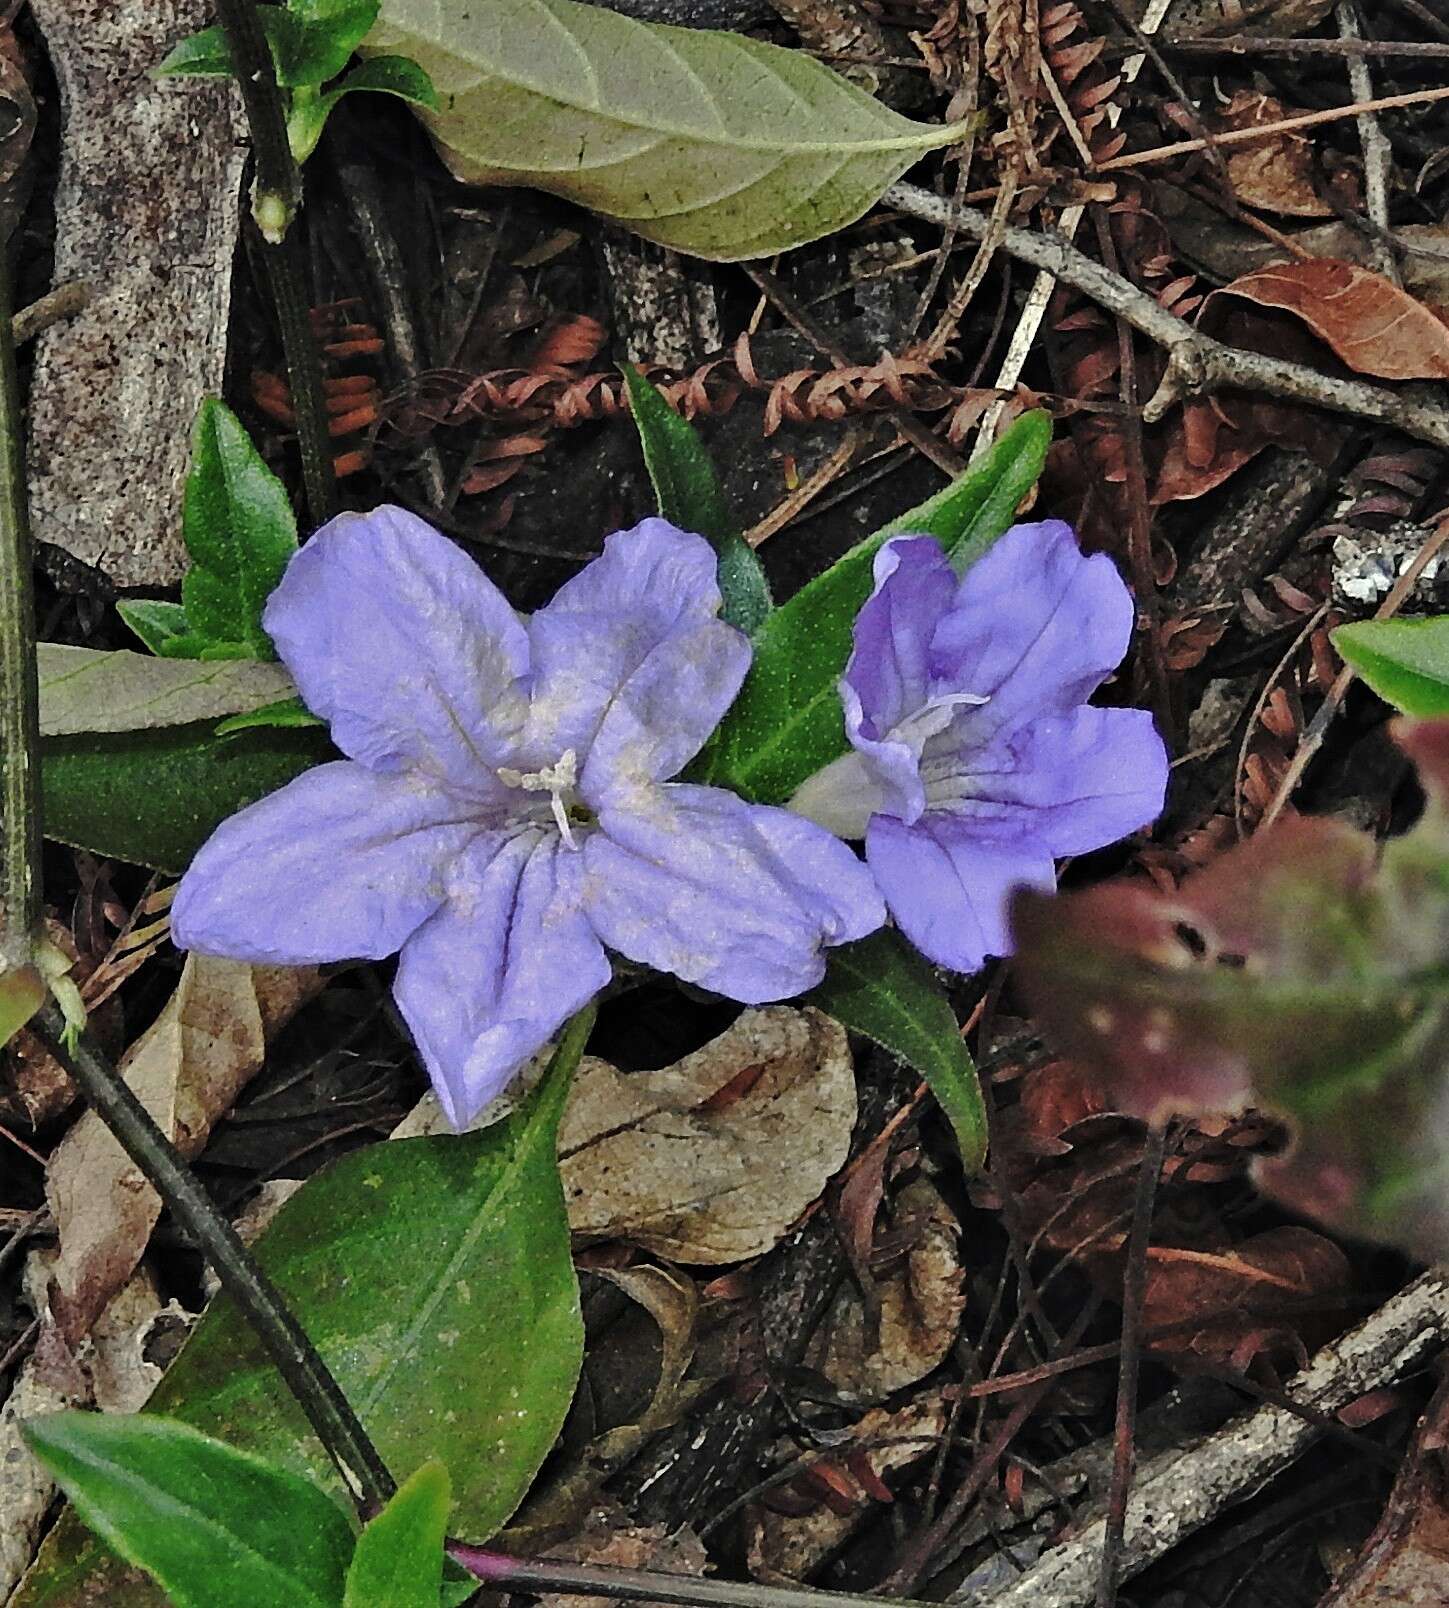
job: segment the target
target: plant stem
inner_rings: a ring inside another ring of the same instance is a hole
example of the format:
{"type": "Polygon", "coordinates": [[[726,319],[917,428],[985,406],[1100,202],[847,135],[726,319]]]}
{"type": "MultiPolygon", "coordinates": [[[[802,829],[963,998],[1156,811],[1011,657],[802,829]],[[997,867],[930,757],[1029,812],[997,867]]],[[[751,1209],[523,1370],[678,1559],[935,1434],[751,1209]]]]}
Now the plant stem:
{"type": "Polygon", "coordinates": [[[450,1540],[446,1548],[453,1560],[493,1588],[543,1593],[581,1593],[593,1596],[679,1605],[683,1608],[928,1608],[907,1598],[860,1595],[754,1582],[732,1582],[653,1571],[540,1559],[525,1559],[450,1540]]]}
{"type": "Polygon", "coordinates": [[[30,965],[39,919],[39,788],[40,760],[31,541],[24,471],[22,416],[11,319],[12,285],[8,237],[0,237],[0,813],[3,855],[0,865],[0,974],[30,965]]]}
{"type": "Polygon", "coordinates": [[[174,1217],[193,1238],[257,1334],[345,1480],[368,1505],[382,1505],[395,1489],[394,1481],[342,1391],[283,1298],[130,1087],[84,1034],[73,1051],[65,1044],[65,1020],[52,1001],[44,1006],[31,1025],[168,1205],[174,1217]]]}
{"type": "Polygon", "coordinates": [[[309,316],[304,267],[292,223],[302,200],[302,179],[288,140],[283,94],[253,0],[216,0],[217,17],[226,35],[251,134],[255,170],[251,208],[262,237],[261,251],[278,320],[297,429],[307,507],[313,529],[336,513],[335,480],[320,369],[309,316]]]}

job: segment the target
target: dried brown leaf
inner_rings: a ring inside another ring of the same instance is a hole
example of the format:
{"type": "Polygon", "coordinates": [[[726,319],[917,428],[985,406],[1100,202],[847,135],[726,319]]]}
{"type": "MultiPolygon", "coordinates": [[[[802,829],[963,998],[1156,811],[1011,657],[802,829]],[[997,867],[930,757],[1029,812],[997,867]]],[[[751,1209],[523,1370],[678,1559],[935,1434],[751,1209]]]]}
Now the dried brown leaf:
{"type": "Polygon", "coordinates": [[[705,1264],[739,1260],[768,1250],[816,1198],[847,1157],[856,1111],[854,1071],[844,1030],[819,1011],[779,1006],[745,1012],[724,1034],[700,1050],[659,1071],[626,1074],[597,1058],[585,1057],[560,1128],[561,1169],[572,1228],[593,1238],[624,1237],[677,1261],[705,1264]],[[763,1069],[748,1089],[722,1108],[710,1108],[711,1098],[751,1067],[763,1069]]]}
{"type": "Polygon", "coordinates": [[[809,1359],[846,1397],[859,1401],[876,1401],[925,1377],[944,1360],[954,1342],[964,1310],[963,1271],[959,1255],[960,1224],[933,1185],[922,1178],[906,1186],[892,1203],[894,1225],[911,1239],[910,1250],[878,1281],[879,1331],[873,1337],[860,1291],[851,1282],[844,1285],[813,1339],[809,1359]]]}
{"type": "MultiPolygon", "coordinates": [[[[151,1028],[134,1044],[120,1065],[128,1083],[185,1158],[203,1149],[212,1127],[263,1063],[267,1042],[322,985],[315,968],[252,967],[243,963],[189,954],[175,992],[151,1028]]],[[[160,1199],[98,1116],[87,1110],[51,1156],[46,1191],[61,1245],[50,1294],[51,1310],[63,1339],[74,1347],[138,1264],[161,1210],[160,1199]]]]}
{"type": "MultiPolygon", "coordinates": [[[[1314,163],[1310,141],[1303,135],[1286,131],[1250,144],[1225,148],[1227,174],[1237,199],[1244,204],[1288,216],[1307,217],[1333,217],[1333,207],[1318,194],[1314,184],[1314,163]]],[[[1279,123],[1292,114],[1279,100],[1246,88],[1235,94],[1216,120],[1217,132],[1239,131],[1279,123]]]]}
{"type": "Polygon", "coordinates": [[[1297,315],[1330,346],[1342,361],[1358,372],[1386,380],[1449,379],[1449,328],[1424,304],[1368,268],[1345,262],[1319,259],[1266,267],[1237,279],[1214,295],[1238,297],[1297,315]]]}

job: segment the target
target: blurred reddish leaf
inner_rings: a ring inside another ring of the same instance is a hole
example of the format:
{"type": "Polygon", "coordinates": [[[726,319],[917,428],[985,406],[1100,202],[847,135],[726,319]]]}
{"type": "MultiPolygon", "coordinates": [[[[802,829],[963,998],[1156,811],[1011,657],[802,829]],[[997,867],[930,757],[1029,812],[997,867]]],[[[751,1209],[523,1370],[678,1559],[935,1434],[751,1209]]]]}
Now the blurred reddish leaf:
{"type": "Polygon", "coordinates": [[[1360,373],[1387,380],[1449,379],[1449,328],[1423,304],[1379,274],[1358,265],[1326,259],[1313,259],[1267,267],[1240,277],[1214,295],[1244,298],[1262,306],[1282,309],[1302,319],[1345,363],[1360,373]]]}
{"type": "Polygon", "coordinates": [[[1449,1246],[1449,1208],[1439,1184],[1449,1146],[1449,1090],[1443,1075],[1449,1039],[1449,722],[1399,723],[1396,735],[1417,764],[1428,801],[1419,824],[1378,851],[1373,838],[1330,820],[1291,819],[1229,851],[1171,895],[1120,882],[1061,897],[1021,893],[1013,910],[1018,976],[1042,1023],[1061,1049],[1101,1071],[1121,1108],[1149,1118],[1260,1105],[1281,1112],[1297,1130],[1294,1153],[1256,1166],[1259,1185],[1275,1197],[1330,1224],[1437,1255],[1449,1246]]]}

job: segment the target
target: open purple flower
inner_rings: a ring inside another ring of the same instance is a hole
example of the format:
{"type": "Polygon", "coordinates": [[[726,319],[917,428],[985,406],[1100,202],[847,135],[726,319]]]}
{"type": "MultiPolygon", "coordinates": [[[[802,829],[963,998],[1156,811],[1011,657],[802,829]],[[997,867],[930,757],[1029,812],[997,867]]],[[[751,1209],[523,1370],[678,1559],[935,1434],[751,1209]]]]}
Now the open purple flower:
{"type": "Polygon", "coordinates": [[[823,947],[859,938],[884,921],[884,908],[867,868],[832,835],[784,810],[750,805],[722,789],[666,783],[694,756],[735,697],[752,657],[747,638],[720,620],[715,554],[704,540],[654,518],[609,538],[603,552],[525,623],[459,548],[404,510],[386,508],[333,520],[299,551],[267,605],[263,621],[309,708],[325,720],[347,760],[321,765],[225,822],[195,857],[176,894],[171,923],[179,946],[255,962],[297,964],[401,953],[394,992],[451,1121],[464,1124],[612,973],[605,948],[748,1004],[780,999],[810,988],[824,975],[823,947]]]}
{"type": "Polygon", "coordinates": [[[855,622],[853,651],[840,686],[853,751],[808,779],[789,807],[846,838],[865,838],[866,856],[897,924],[920,950],[938,964],[963,972],[976,971],[987,956],[1010,954],[1008,905],[1016,888],[1054,888],[1054,859],[1102,847],[1156,818],[1163,805],[1168,766],[1166,751],[1147,711],[1093,708],[1085,702],[1127,652],[1133,621],[1133,600],[1108,557],[1084,557],[1067,525],[1050,521],[1013,527],[959,580],[935,538],[897,537],[875,557],[875,589],[855,622]]]}

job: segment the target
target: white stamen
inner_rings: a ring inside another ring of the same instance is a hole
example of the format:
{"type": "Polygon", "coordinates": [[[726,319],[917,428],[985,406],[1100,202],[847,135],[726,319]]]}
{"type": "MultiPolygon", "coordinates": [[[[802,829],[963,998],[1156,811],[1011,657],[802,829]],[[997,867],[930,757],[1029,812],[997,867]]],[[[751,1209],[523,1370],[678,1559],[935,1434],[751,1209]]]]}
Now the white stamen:
{"type": "Polygon", "coordinates": [[[572,800],[577,783],[578,769],[576,750],[567,749],[554,764],[533,772],[523,772],[510,767],[500,767],[496,773],[502,784],[528,792],[546,792],[550,794],[551,811],[566,847],[576,851],[579,846],[574,836],[568,814],[568,804],[572,800]]]}

